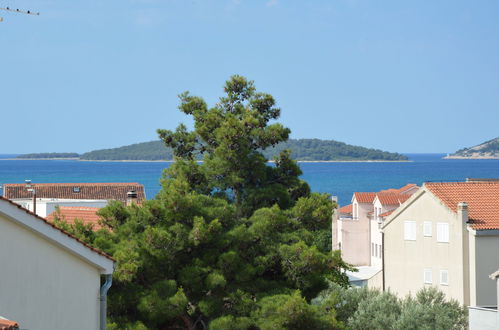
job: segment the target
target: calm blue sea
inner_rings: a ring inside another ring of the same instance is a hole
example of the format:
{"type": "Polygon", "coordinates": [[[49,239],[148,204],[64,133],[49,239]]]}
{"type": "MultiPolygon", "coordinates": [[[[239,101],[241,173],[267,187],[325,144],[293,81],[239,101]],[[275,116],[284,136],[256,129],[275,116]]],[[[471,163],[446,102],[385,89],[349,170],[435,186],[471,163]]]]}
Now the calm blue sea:
{"type": "MultiPolygon", "coordinates": [[[[330,193],[339,197],[340,204],[348,204],[354,191],[377,191],[383,189],[400,187],[408,183],[415,183],[419,185],[426,181],[462,181],[469,177],[478,178],[499,178],[499,160],[442,160],[443,154],[407,154],[412,162],[397,162],[391,163],[365,162],[351,163],[347,162],[337,163],[300,163],[303,173],[303,178],[310,184],[313,191],[330,193]]],[[[159,180],[163,169],[169,166],[169,162],[99,162],[64,160],[6,160],[14,155],[0,155],[0,184],[11,183],[23,183],[25,179],[30,179],[35,183],[60,182],[139,182],[145,186],[147,198],[153,198],[160,189],[159,180]]]]}

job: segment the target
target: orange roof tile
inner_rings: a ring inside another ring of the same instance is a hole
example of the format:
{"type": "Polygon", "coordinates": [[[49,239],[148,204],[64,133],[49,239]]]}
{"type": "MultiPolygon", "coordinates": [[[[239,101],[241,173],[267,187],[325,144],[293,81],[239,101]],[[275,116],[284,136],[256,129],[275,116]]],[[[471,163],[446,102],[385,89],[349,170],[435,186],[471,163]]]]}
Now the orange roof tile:
{"type": "Polygon", "coordinates": [[[338,209],[338,213],[352,213],[352,204],[351,204],[344,206],[338,209]]]}
{"type": "Polygon", "coordinates": [[[410,188],[416,187],[416,184],[408,184],[403,187],[399,189],[398,190],[399,193],[402,193],[407,192],[405,191],[412,189],[410,188]]]}
{"type": "Polygon", "coordinates": [[[4,318],[0,317],[0,330],[12,330],[19,329],[19,326],[17,322],[8,320],[4,318]]]}
{"type": "MultiPolygon", "coordinates": [[[[35,183],[33,185],[36,191],[36,197],[41,198],[79,199],[89,199],[118,200],[126,202],[128,192],[134,190],[137,194],[137,198],[139,202],[145,198],[144,187],[138,183],[35,183]]],[[[31,198],[33,194],[27,190],[25,184],[3,184],[3,197],[8,199],[31,198]]]]}
{"type": "Polygon", "coordinates": [[[377,193],[376,195],[382,205],[400,205],[406,201],[411,195],[407,194],[393,193],[387,193],[381,192],[383,193],[377,193]]]}
{"type": "Polygon", "coordinates": [[[372,192],[356,192],[355,191],[354,196],[358,203],[372,203],[374,200],[376,196],[376,193],[372,192]]]}
{"type": "Polygon", "coordinates": [[[80,240],[80,239],[64,230],[55,226],[55,225],[51,223],[45,219],[26,209],[8,199],[4,198],[5,197],[0,196],[0,201],[4,201],[9,203],[15,206],[28,214],[32,216],[36,219],[42,221],[47,224],[71,238],[82,244],[86,247],[99,254],[113,261],[115,261],[116,260],[109,255],[99,250],[80,240]]]}
{"type": "Polygon", "coordinates": [[[382,217],[385,217],[390,215],[391,214],[396,210],[394,209],[389,211],[379,214],[381,215],[378,216],[382,217]]]}
{"type": "Polygon", "coordinates": [[[70,224],[74,224],[76,219],[81,220],[85,225],[92,224],[94,231],[102,228],[99,222],[100,218],[97,214],[98,208],[93,207],[67,206],[60,206],[59,211],[55,211],[50,214],[46,217],[47,220],[52,222],[57,216],[61,220],[63,220],[70,224]]]}
{"type": "Polygon", "coordinates": [[[490,181],[488,182],[484,181],[482,182],[453,182],[431,183],[425,183],[425,187],[445,204],[452,212],[457,212],[457,204],[465,201],[468,205],[469,218],[471,227],[478,230],[499,229],[499,182],[490,181]]]}
{"type": "Polygon", "coordinates": [[[376,195],[382,205],[400,205],[399,196],[399,194],[391,193],[377,193],[376,195]]]}

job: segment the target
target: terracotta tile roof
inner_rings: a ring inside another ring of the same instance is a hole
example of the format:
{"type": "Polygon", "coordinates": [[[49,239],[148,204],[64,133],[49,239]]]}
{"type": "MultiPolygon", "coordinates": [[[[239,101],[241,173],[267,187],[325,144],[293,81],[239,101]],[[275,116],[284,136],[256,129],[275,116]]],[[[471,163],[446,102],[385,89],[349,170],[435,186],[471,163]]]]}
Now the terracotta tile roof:
{"type": "Polygon", "coordinates": [[[8,199],[4,198],[5,197],[0,196],[0,201],[4,201],[13,205],[22,210],[36,219],[40,221],[42,221],[48,225],[58,230],[69,237],[77,241],[93,251],[113,261],[115,261],[116,260],[107,254],[97,249],[82,241],[76,237],[62,229],[57,227],[53,224],[45,219],[26,209],[8,199]]]}
{"type": "MultiPolygon", "coordinates": [[[[144,186],[138,183],[36,183],[32,185],[35,187],[37,198],[44,198],[77,199],[89,199],[118,200],[126,203],[127,193],[133,190],[137,192],[137,198],[139,202],[145,199],[144,186]]],[[[24,184],[3,184],[3,197],[8,199],[31,198],[33,194],[27,190],[24,184]]]]}
{"type": "Polygon", "coordinates": [[[391,193],[377,193],[376,195],[378,199],[382,205],[400,205],[399,196],[399,194],[391,193]]]}
{"type": "Polygon", "coordinates": [[[416,184],[408,184],[403,187],[399,189],[398,190],[399,193],[404,193],[411,189],[412,188],[416,187],[416,184]]]}
{"type": "Polygon", "coordinates": [[[388,216],[394,212],[396,210],[394,209],[389,211],[388,211],[380,214],[379,217],[384,217],[388,216]]]}
{"type": "Polygon", "coordinates": [[[412,195],[406,194],[394,193],[390,193],[380,192],[382,193],[377,193],[376,195],[382,205],[400,205],[406,201],[412,195]]]}
{"type": "Polygon", "coordinates": [[[352,212],[352,204],[351,204],[344,206],[338,209],[338,213],[347,213],[351,214],[352,212]]]}
{"type": "Polygon", "coordinates": [[[12,330],[19,329],[19,326],[17,322],[8,320],[4,318],[0,317],[0,330],[12,330]]]}
{"type": "Polygon", "coordinates": [[[490,181],[488,182],[484,181],[482,182],[454,182],[432,183],[425,183],[425,187],[445,204],[451,210],[457,213],[457,204],[465,201],[468,205],[469,218],[471,227],[478,230],[499,229],[499,182],[490,181]]]}
{"type": "Polygon", "coordinates": [[[376,196],[376,193],[372,192],[356,192],[355,191],[354,196],[358,203],[372,203],[374,200],[376,196]]]}
{"type": "Polygon", "coordinates": [[[74,224],[76,219],[81,220],[85,225],[92,224],[94,231],[102,228],[99,222],[100,218],[96,212],[100,209],[93,207],[87,207],[75,206],[71,207],[67,206],[59,206],[59,212],[55,211],[48,215],[46,218],[48,221],[52,222],[56,216],[70,224],[74,224]]]}

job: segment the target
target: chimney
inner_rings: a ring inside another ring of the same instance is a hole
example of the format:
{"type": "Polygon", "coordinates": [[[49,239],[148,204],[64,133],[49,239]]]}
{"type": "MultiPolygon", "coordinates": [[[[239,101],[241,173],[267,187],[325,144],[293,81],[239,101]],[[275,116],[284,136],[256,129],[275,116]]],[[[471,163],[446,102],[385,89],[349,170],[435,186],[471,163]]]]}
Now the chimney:
{"type": "Polygon", "coordinates": [[[465,202],[459,202],[457,208],[457,212],[458,218],[464,226],[468,221],[468,204],[465,202]]]}
{"type": "Polygon", "coordinates": [[[134,190],[127,192],[127,194],[126,205],[129,206],[135,203],[136,205],[137,201],[137,192],[134,190]]]}

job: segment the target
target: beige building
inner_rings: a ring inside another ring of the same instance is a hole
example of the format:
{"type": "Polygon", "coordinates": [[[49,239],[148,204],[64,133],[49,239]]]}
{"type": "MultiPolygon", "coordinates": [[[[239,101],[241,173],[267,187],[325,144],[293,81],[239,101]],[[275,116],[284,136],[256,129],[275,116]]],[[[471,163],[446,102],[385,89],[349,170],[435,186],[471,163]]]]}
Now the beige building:
{"type": "Polygon", "coordinates": [[[384,240],[384,265],[385,287],[401,296],[415,292],[426,286],[435,286],[449,296],[468,306],[497,306],[495,283],[489,279],[489,275],[498,269],[499,263],[499,181],[473,180],[467,182],[424,183],[423,187],[387,218],[383,226],[384,240]]]}
{"type": "Polygon", "coordinates": [[[12,320],[16,320],[23,329],[51,330],[58,329],[105,329],[106,295],[112,281],[114,262],[112,258],[80,241],[76,238],[52,225],[44,219],[0,196],[0,263],[2,270],[0,274],[0,315],[12,320]]]}
{"type": "Polygon", "coordinates": [[[374,266],[381,269],[382,244],[380,227],[385,217],[398,207],[414,193],[420,188],[414,184],[409,184],[399,189],[390,189],[377,192],[355,192],[352,197],[352,204],[347,205],[338,209],[333,216],[332,230],[333,244],[332,248],[341,250],[343,260],[355,266],[374,266]]]}

